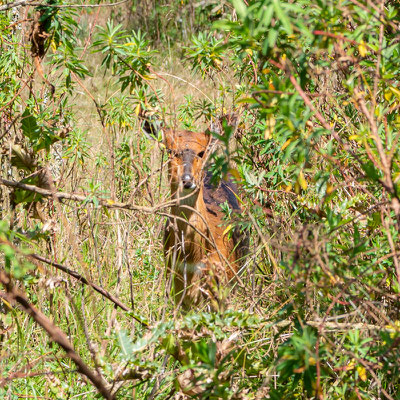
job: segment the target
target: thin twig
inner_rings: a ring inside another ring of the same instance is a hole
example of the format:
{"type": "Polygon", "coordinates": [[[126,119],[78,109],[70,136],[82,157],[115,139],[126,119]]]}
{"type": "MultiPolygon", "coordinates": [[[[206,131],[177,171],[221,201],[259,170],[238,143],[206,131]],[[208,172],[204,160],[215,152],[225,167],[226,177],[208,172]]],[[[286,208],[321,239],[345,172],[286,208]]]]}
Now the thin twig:
{"type": "MultiPolygon", "coordinates": [[[[7,383],[17,379],[25,379],[35,377],[47,376],[54,375],[52,376],[59,375],[64,375],[78,372],[78,370],[74,369],[73,370],[69,370],[65,371],[66,370],[54,371],[46,371],[30,372],[26,372],[20,371],[12,373],[5,377],[0,381],[0,388],[4,388],[7,383]]],[[[29,363],[28,366],[29,368],[29,363]]]]}
{"type": "Polygon", "coordinates": [[[319,121],[324,128],[329,131],[336,141],[350,154],[358,161],[361,166],[363,164],[362,160],[353,151],[349,145],[343,141],[333,127],[328,123],[324,117],[315,107],[308,96],[301,87],[297,81],[295,77],[288,69],[286,64],[285,66],[273,60],[269,60],[270,63],[281,70],[286,73],[289,79],[297,91],[300,96],[306,104],[314,114],[315,118],[319,121]]]}
{"type": "Polygon", "coordinates": [[[165,72],[159,72],[155,75],[159,75],[162,76],[162,75],[171,77],[181,81],[189,85],[198,91],[205,96],[208,100],[214,104],[213,100],[205,93],[200,89],[196,86],[194,85],[190,82],[182,78],[175,75],[170,74],[165,72]]]}
{"type": "MultiPolygon", "coordinates": [[[[342,35],[336,34],[335,34],[328,32],[316,30],[315,29],[312,33],[317,36],[324,36],[340,40],[345,41],[355,46],[360,46],[361,44],[354,40],[348,38],[342,35]]],[[[365,43],[363,43],[363,47],[364,46],[370,50],[373,51],[375,50],[367,44],[365,43]]]]}

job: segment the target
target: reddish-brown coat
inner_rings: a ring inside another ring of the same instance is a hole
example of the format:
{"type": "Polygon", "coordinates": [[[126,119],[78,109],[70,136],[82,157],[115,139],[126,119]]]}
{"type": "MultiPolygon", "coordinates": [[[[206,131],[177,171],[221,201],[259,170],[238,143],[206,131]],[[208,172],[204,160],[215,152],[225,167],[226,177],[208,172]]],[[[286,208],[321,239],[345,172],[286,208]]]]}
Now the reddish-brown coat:
{"type": "Polygon", "coordinates": [[[171,216],[166,227],[164,242],[164,246],[168,275],[173,274],[175,301],[188,309],[192,304],[198,304],[209,295],[208,287],[212,278],[225,285],[237,274],[239,267],[239,259],[244,256],[246,244],[235,232],[226,232],[227,224],[223,220],[223,214],[219,205],[226,200],[234,210],[239,212],[240,208],[236,196],[236,188],[234,184],[223,180],[218,187],[211,186],[209,177],[203,171],[207,150],[210,143],[210,133],[198,132],[165,130],[164,135],[165,144],[170,154],[169,168],[168,169],[172,196],[178,199],[178,205],[171,208],[171,216]],[[184,190],[181,183],[184,164],[182,155],[185,150],[193,152],[195,156],[192,162],[193,183],[197,186],[195,190],[184,190]]]}

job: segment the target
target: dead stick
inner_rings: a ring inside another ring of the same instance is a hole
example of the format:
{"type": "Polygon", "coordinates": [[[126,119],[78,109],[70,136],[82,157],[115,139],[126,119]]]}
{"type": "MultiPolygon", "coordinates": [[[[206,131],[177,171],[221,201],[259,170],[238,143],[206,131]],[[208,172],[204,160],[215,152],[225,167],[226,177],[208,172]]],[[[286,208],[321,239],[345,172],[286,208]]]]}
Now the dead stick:
{"type": "Polygon", "coordinates": [[[116,202],[109,199],[100,199],[90,195],[84,195],[72,193],[60,192],[55,192],[35,186],[36,185],[25,184],[21,182],[10,181],[2,178],[0,178],[0,185],[17,188],[33,192],[41,195],[45,197],[52,197],[61,200],[69,200],[77,202],[90,203],[94,204],[97,202],[100,206],[112,209],[124,209],[149,213],[153,213],[159,210],[170,206],[176,204],[176,201],[172,201],[152,207],[140,206],[132,204],[116,202]]]}

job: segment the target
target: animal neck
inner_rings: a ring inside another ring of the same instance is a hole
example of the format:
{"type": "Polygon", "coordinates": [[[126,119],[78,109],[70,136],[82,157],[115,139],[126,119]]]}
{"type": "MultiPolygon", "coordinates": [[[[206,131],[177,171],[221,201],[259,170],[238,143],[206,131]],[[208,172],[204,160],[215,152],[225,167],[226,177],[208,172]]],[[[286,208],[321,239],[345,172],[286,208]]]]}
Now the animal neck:
{"type": "Polygon", "coordinates": [[[178,216],[184,220],[179,219],[177,222],[180,229],[184,231],[191,229],[190,225],[184,221],[190,221],[194,218],[201,218],[198,214],[204,215],[205,205],[203,197],[203,185],[201,185],[200,189],[194,192],[188,196],[183,193],[175,192],[174,197],[178,201],[178,205],[172,207],[172,214],[178,216]]]}

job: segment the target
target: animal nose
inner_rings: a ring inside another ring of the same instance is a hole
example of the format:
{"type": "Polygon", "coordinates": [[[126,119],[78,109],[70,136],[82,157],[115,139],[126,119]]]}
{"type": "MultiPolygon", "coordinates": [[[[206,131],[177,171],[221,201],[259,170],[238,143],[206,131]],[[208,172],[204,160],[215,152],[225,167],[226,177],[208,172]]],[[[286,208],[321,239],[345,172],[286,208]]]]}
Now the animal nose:
{"type": "Polygon", "coordinates": [[[182,177],[182,182],[185,189],[189,189],[192,188],[193,184],[193,176],[190,174],[184,174],[182,177]]]}

